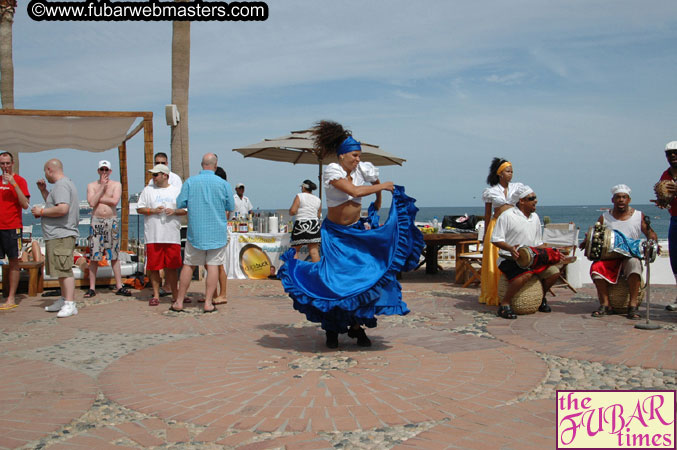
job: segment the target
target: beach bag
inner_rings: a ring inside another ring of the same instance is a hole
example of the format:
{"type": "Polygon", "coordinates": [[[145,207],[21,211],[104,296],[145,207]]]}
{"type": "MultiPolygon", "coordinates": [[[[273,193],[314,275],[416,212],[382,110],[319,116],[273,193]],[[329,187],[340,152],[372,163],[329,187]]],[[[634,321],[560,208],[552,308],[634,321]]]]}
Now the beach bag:
{"type": "Polygon", "coordinates": [[[463,215],[444,216],[442,223],[442,228],[445,229],[448,227],[462,230],[475,231],[475,227],[478,221],[478,216],[465,214],[463,215]]]}
{"type": "Polygon", "coordinates": [[[137,290],[141,290],[145,288],[149,283],[149,278],[141,273],[137,273],[135,276],[128,278],[123,281],[123,285],[130,287],[137,290]]]}

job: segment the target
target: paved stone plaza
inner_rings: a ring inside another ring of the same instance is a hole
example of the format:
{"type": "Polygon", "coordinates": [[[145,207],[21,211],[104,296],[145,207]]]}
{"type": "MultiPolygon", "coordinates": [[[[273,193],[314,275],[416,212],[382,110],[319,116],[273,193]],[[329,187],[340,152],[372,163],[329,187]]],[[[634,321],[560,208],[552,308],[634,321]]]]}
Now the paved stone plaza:
{"type": "MultiPolygon", "coordinates": [[[[201,304],[186,304],[187,313],[168,312],[169,301],[164,299],[159,307],[148,307],[149,290],[135,292],[132,298],[118,298],[104,288],[93,299],[82,299],[83,291],[76,291],[79,315],[61,320],[43,310],[56,298],[21,296],[21,307],[0,313],[0,406],[0,448],[101,449],[113,448],[250,449],[543,449],[555,447],[555,389],[675,389],[677,365],[677,314],[663,309],[676,296],[673,286],[651,286],[652,322],[664,327],[656,331],[639,330],[623,316],[589,317],[598,304],[591,284],[575,293],[558,287],[550,301],[553,313],[522,316],[512,321],[496,318],[494,308],[477,303],[478,288],[463,289],[452,283],[452,270],[428,276],[421,270],[402,276],[403,295],[412,312],[404,317],[382,317],[377,328],[367,331],[374,345],[366,350],[343,334],[337,351],[325,348],[323,331],[296,312],[278,281],[229,280],[228,301],[216,314],[201,314],[201,304]]],[[[197,299],[203,286],[195,281],[190,294],[197,299]]]]}

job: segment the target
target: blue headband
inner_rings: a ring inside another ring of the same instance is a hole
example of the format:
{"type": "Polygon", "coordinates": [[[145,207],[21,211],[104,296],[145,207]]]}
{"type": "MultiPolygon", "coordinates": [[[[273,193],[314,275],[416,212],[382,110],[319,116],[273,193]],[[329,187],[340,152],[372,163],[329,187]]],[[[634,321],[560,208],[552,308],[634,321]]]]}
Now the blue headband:
{"type": "Polygon", "coordinates": [[[361,151],[361,146],[359,142],[355,140],[352,136],[350,136],[344,140],[339,147],[337,151],[337,155],[339,155],[355,151],[361,151]]]}

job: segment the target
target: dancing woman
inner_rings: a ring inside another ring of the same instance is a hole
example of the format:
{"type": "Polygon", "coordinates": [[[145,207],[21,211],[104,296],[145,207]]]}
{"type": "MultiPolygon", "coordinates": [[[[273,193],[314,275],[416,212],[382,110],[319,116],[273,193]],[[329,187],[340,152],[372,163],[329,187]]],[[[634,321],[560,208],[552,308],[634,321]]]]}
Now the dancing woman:
{"type": "Polygon", "coordinates": [[[315,142],[322,158],[332,153],[338,156],[339,163],[331,163],[325,168],[323,175],[328,213],[321,227],[321,242],[322,256],[319,262],[315,263],[294,259],[295,250],[291,249],[281,257],[285,262],[278,273],[285,290],[293,300],[294,308],[305,315],[312,322],[320,323],[326,334],[326,343],[329,348],[338,348],[338,334],[347,332],[349,337],[356,338],[359,346],[367,347],[372,344],[361,325],[372,328],[377,324],[376,315],[403,315],[410,312],[401,297],[401,287],[396,278],[398,273],[416,268],[424,244],[422,235],[414,223],[416,212],[415,199],[404,194],[404,188],[390,182],[380,183],[378,170],[370,163],[360,162],[361,146],[340,124],[321,120],[314,129],[315,142]],[[391,191],[393,199],[388,218],[383,225],[379,225],[377,208],[382,190],[391,191]],[[362,198],[376,193],[376,200],[369,208],[369,218],[360,220],[362,198]]]}
{"type": "Polygon", "coordinates": [[[485,228],[481,277],[481,293],[478,302],[490,305],[499,305],[498,288],[498,283],[500,275],[497,264],[498,256],[498,248],[491,243],[491,236],[498,217],[506,210],[514,206],[514,201],[511,200],[512,195],[523,183],[511,183],[513,176],[513,166],[508,160],[494,157],[490,166],[487,182],[490,187],[485,189],[482,195],[482,199],[485,203],[485,228]]]}

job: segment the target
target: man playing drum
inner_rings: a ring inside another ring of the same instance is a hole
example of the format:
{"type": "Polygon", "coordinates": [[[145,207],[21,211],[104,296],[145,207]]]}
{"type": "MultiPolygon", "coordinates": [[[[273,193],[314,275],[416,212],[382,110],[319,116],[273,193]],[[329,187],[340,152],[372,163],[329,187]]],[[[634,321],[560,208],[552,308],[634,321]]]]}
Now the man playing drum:
{"type": "Polygon", "coordinates": [[[560,273],[559,268],[554,266],[561,261],[561,255],[557,250],[547,249],[543,245],[540,219],[536,212],[537,196],[529,186],[522,186],[515,191],[513,201],[515,207],[508,209],[498,218],[490,241],[499,248],[498,268],[506,277],[509,283],[505,295],[499,304],[498,315],[503,318],[510,319],[518,318],[511,307],[511,300],[533,276],[537,276],[542,283],[544,295],[538,311],[550,313],[551,309],[547,302],[544,294],[557,280],[560,273]],[[539,263],[528,267],[520,266],[517,261],[520,257],[519,249],[524,246],[529,247],[531,251],[543,249],[537,256],[539,263]]]}
{"type": "MultiPolygon", "coordinates": [[[[660,208],[668,208],[671,216],[668,236],[669,252],[671,267],[677,282],[677,141],[671,141],[666,144],[665,153],[669,167],[663,173],[660,178],[659,184],[663,184],[664,194],[662,199],[659,195],[656,205],[660,208]]],[[[668,311],[677,311],[677,299],[672,304],[665,306],[668,311]]],[[[655,188],[658,197],[659,190],[655,188]]]]}
{"type": "MultiPolygon", "coordinates": [[[[642,319],[637,312],[638,299],[641,281],[642,265],[639,259],[634,257],[623,257],[621,258],[597,261],[592,264],[590,273],[597,290],[600,306],[598,310],[592,313],[592,317],[600,317],[612,313],[609,301],[609,285],[617,283],[621,274],[627,279],[630,297],[627,315],[628,319],[635,320],[642,319]]],[[[641,231],[648,239],[657,240],[657,235],[644,220],[644,214],[630,206],[631,196],[631,189],[626,185],[620,184],[611,188],[613,208],[611,211],[606,211],[599,217],[598,222],[613,230],[621,231],[630,240],[639,240],[641,231]]],[[[581,248],[585,248],[589,236],[586,236],[586,240],[581,244],[581,248]]]]}

